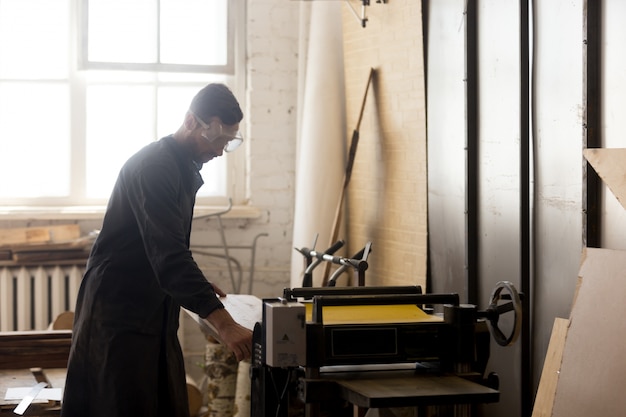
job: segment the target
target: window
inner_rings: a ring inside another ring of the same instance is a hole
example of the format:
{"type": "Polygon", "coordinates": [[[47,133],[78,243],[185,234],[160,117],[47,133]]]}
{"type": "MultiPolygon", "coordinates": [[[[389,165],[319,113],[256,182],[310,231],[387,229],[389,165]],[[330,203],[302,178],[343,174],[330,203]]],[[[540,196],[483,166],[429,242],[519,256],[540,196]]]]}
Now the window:
{"type": "MultiPolygon", "coordinates": [[[[3,179],[0,189],[0,205],[39,206],[101,205],[106,202],[121,166],[129,156],[148,143],[175,131],[180,125],[193,95],[208,82],[222,82],[230,86],[238,97],[236,70],[241,64],[235,25],[239,2],[225,0],[0,0],[0,174],[3,179]]],[[[243,199],[243,150],[207,163],[202,171],[205,182],[198,195],[198,204],[210,204],[231,196],[236,203],[243,199]]]]}

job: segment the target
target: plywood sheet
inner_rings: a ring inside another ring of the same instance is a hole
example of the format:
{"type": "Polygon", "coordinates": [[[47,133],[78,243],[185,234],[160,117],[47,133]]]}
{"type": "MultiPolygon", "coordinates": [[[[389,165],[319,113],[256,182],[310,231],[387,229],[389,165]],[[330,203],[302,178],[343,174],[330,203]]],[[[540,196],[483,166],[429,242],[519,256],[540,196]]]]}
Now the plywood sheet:
{"type": "Polygon", "coordinates": [[[626,319],[626,305],[621,298],[626,292],[626,251],[588,248],[583,253],[578,292],[571,314],[556,391],[552,415],[556,417],[623,416],[626,409],[626,397],[623,393],[626,385],[626,319]]]}
{"type": "Polygon", "coordinates": [[[626,148],[590,148],[583,151],[585,157],[604,182],[624,208],[626,208],[626,148]]]}

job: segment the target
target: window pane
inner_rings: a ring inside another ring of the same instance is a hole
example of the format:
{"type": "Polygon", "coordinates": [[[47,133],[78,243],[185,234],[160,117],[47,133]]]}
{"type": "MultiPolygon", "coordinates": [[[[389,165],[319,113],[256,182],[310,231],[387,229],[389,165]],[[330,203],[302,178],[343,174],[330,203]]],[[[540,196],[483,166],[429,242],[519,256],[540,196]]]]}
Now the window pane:
{"type": "Polygon", "coordinates": [[[161,0],[161,34],[160,38],[161,46],[161,62],[176,64],[221,65],[227,65],[227,0],[161,0]]]}
{"type": "Polygon", "coordinates": [[[156,0],[90,0],[88,12],[88,60],[96,62],[121,62],[152,63],[157,62],[157,9],[156,0]]]}
{"type": "Polygon", "coordinates": [[[0,148],[0,178],[4,179],[0,188],[0,197],[7,198],[51,197],[64,197],[69,195],[70,161],[69,100],[68,86],[64,83],[51,84],[47,83],[16,83],[2,82],[0,86],[0,148]]]}
{"type": "Polygon", "coordinates": [[[69,0],[1,0],[0,5],[0,77],[17,79],[48,78],[67,78],[68,74],[69,20],[69,0]]]}
{"type": "Polygon", "coordinates": [[[111,192],[119,170],[129,157],[141,148],[156,139],[154,129],[155,122],[154,117],[155,96],[153,87],[147,86],[133,86],[100,85],[87,87],[87,111],[86,176],[87,198],[108,198],[111,192]]]}

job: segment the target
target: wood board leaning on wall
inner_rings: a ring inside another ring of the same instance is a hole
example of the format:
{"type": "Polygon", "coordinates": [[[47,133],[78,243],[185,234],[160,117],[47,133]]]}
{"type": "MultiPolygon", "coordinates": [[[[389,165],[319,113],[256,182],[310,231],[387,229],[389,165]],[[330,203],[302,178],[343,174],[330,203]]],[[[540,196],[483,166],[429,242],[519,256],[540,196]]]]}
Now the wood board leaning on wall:
{"type": "MultiPolygon", "coordinates": [[[[626,251],[596,248],[584,248],[575,296],[569,320],[556,318],[535,402],[532,417],[580,417],[592,415],[621,416],[626,408],[626,398],[621,394],[626,383],[626,373],[622,372],[626,364],[626,341],[623,336],[626,332],[626,321],[622,320],[626,312],[626,306],[618,296],[626,292],[626,251]]],[[[621,204],[626,210],[626,149],[585,149],[583,154],[621,204]]]]}

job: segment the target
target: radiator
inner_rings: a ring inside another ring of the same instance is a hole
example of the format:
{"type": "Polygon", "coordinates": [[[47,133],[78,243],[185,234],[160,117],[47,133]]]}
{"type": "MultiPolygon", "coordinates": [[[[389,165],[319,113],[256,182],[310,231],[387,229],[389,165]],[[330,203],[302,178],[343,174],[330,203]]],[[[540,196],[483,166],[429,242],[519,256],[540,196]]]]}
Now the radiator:
{"type": "Polygon", "coordinates": [[[59,265],[55,266],[19,267],[0,267],[0,331],[46,330],[56,317],[65,311],[74,311],[77,294],[84,271],[84,266],[70,265],[59,265]]]}

